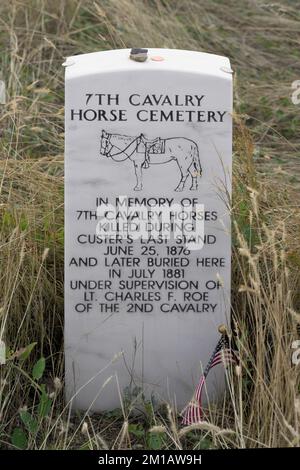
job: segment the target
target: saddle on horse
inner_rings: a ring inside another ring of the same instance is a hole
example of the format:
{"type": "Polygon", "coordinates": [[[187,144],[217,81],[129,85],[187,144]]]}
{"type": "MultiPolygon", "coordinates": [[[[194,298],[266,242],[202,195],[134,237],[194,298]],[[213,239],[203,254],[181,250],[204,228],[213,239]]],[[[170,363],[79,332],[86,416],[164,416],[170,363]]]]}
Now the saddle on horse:
{"type": "Polygon", "coordinates": [[[150,159],[149,155],[152,154],[152,155],[157,154],[161,154],[165,153],[165,139],[161,139],[160,137],[158,137],[152,140],[147,140],[143,134],[141,134],[138,139],[137,144],[137,153],[142,153],[145,155],[145,159],[142,165],[142,167],[146,169],[149,168],[150,163],[150,159]]]}

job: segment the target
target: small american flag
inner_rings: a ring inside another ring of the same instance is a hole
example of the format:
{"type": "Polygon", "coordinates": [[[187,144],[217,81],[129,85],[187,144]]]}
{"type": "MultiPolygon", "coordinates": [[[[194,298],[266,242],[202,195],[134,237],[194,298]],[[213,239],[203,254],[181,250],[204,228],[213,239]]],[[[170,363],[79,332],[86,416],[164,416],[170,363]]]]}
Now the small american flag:
{"type": "Polygon", "coordinates": [[[236,363],[237,359],[236,355],[230,346],[229,340],[227,334],[223,334],[218,342],[216,347],[204,371],[196,388],[195,393],[192,400],[187,406],[183,412],[183,416],[182,423],[185,425],[189,425],[198,423],[202,421],[203,415],[201,399],[204,385],[209,372],[213,367],[221,363],[223,363],[225,367],[232,363],[236,363]]]}

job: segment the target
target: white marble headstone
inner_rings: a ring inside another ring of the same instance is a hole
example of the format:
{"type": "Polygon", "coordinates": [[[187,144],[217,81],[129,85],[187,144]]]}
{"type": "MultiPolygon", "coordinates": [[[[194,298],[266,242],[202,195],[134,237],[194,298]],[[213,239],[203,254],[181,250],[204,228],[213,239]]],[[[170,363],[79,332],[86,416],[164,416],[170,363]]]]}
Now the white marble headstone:
{"type": "MultiPolygon", "coordinates": [[[[229,321],[230,309],[230,270],[231,242],[228,206],[231,188],[232,122],[232,77],[229,60],[220,56],[197,52],[150,48],[147,62],[139,63],[129,59],[130,50],[107,51],[69,57],[66,62],[65,118],[66,122],[65,203],[65,326],[66,394],[74,409],[108,410],[120,406],[120,396],[131,397],[140,392],[158,402],[168,401],[182,407],[188,402],[219,337],[218,326],[229,321]],[[169,211],[176,206],[189,212],[192,221],[204,219],[204,232],[197,247],[188,243],[188,232],[177,238],[162,239],[157,232],[149,239],[139,238],[133,226],[136,220],[134,213],[137,204],[147,212],[148,220],[161,210],[169,211]],[[116,225],[113,218],[117,214],[117,222],[123,222],[127,206],[128,238],[113,235],[116,225]],[[112,232],[110,238],[104,237],[100,227],[104,217],[112,232]]],[[[208,384],[209,400],[221,393],[224,388],[224,374],[220,366],[213,374],[208,384]]]]}

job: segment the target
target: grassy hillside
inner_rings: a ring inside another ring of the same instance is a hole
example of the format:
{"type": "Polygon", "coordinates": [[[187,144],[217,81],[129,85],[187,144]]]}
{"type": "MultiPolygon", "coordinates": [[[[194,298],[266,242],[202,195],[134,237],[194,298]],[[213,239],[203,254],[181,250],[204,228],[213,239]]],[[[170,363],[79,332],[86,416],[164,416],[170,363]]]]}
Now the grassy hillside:
{"type": "Polygon", "coordinates": [[[0,333],[8,348],[8,362],[0,367],[0,448],[93,448],[192,448],[282,446],[299,446],[300,436],[300,368],[291,363],[292,342],[298,339],[300,268],[300,221],[299,198],[300,168],[300,107],[291,102],[292,82],[300,79],[300,53],[299,42],[300,10],[294,0],[269,3],[257,0],[96,0],[13,0],[0,3],[0,76],[7,84],[7,104],[0,107],[0,333]],[[229,391],[223,402],[207,410],[206,422],[198,426],[182,428],[176,411],[166,406],[154,413],[149,402],[140,416],[131,416],[131,403],[124,402],[123,408],[107,414],[88,416],[82,414],[71,417],[63,395],[63,202],[64,100],[64,71],[61,65],[66,55],[133,46],[183,48],[215,53],[230,57],[235,74],[234,96],[235,100],[233,228],[233,327],[241,359],[241,367],[228,371],[229,391]]]}

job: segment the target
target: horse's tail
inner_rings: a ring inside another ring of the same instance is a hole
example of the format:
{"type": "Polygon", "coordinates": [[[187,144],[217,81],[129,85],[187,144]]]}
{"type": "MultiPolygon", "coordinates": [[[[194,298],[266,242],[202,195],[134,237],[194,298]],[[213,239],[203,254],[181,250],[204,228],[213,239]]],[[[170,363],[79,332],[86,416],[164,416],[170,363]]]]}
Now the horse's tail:
{"type": "Polygon", "coordinates": [[[200,161],[199,150],[197,144],[195,144],[193,156],[193,163],[196,171],[198,175],[198,176],[202,176],[202,169],[200,161]]]}

